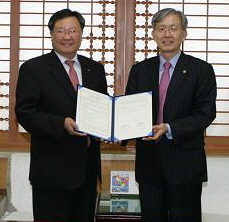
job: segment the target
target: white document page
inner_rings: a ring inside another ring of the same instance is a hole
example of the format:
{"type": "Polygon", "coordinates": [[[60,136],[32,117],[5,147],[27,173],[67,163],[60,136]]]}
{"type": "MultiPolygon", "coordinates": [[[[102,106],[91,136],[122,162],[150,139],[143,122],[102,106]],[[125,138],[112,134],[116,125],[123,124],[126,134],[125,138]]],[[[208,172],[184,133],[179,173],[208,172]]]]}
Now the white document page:
{"type": "Polygon", "coordinates": [[[147,135],[151,135],[152,129],[152,92],[146,92],[142,93],[138,93],[136,94],[117,97],[115,103],[115,115],[114,120],[115,124],[114,131],[114,135],[115,139],[120,140],[128,139],[147,136],[147,135]]]}
{"type": "Polygon", "coordinates": [[[112,99],[107,95],[102,94],[84,87],[79,87],[78,90],[77,100],[76,115],[76,123],[79,127],[78,130],[93,135],[97,137],[106,139],[110,138],[111,134],[112,107],[112,99]]]}

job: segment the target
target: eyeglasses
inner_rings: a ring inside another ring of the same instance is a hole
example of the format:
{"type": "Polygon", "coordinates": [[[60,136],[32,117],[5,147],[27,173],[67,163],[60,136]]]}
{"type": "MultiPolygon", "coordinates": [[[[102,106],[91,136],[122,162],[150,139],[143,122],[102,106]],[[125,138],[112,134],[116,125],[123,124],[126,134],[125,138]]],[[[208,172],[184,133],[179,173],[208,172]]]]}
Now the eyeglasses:
{"type": "Polygon", "coordinates": [[[59,28],[53,31],[56,35],[60,36],[64,36],[68,34],[69,35],[73,37],[77,36],[80,32],[73,28],[67,29],[61,28],[59,28]]]}
{"type": "Polygon", "coordinates": [[[173,34],[178,32],[181,28],[180,27],[172,26],[170,27],[160,27],[156,29],[155,29],[158,33],[162,34],[168,31],[168,32],[173,34]]]}

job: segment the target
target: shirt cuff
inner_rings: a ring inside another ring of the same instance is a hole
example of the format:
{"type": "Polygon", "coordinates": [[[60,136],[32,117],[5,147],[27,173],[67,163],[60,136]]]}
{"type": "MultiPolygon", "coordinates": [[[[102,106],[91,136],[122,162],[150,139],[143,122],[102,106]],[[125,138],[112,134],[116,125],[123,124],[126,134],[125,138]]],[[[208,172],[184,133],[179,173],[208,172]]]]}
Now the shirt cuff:
{"type": "Polygon", "coordinates": [[[173,138],[170,125],[167,123],[165,123],[167,127],[168,130],[166,134],[167,138],[171,140],[172,138],[173,140],[173,138]]]}

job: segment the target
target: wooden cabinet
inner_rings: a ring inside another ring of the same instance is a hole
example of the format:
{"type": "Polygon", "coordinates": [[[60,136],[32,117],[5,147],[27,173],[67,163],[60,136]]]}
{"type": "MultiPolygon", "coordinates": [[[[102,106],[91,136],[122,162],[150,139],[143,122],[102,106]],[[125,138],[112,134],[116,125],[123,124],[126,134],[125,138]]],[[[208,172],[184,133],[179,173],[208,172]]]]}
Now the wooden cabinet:
{"type": "Polygon", "coordinates": [[[137,195],[110,195],[110,180],[111,182],[110,175],[112,170],[117,171],[134,171],[135,165],[135,152],[131,149],[127,149],[111,147],[113,149],[102,149],[102,184],[100,197],[97,204],[96,221],[99,222],[107,222],[124,221],[128,222],[135,221],[141,221],[140,210],[140,203],[137,195]]]}

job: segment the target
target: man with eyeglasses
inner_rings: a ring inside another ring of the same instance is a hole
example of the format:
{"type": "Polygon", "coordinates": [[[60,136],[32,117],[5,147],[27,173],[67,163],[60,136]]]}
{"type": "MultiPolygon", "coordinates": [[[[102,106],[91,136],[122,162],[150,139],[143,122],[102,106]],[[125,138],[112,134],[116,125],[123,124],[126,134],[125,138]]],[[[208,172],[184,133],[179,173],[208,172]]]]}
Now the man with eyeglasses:
{"type": "Polygon", "coordinates": [[[152,19],[152,35],[154,40],[157,44],[159,51],[159,55],[145,60],[132,66],[129,77],[126,89],[126,94],[130,94],[147,91],[153,91],[153,119],[154,125],[152,126],[153,136],[137,139],[136,144],[136,179],[139,184],[139,194],[141,206],[142,221],[153,222],[164,222],[168,220],[172,222],[201,222],[201,201],[202,183],[207,180],[207,174],[206,157],[204,147],[204,130],[208,127],[215,117],[216,113],[215,101],[216,99],[216,81],[214,71],[212,66],[206,62],[186,54],[182,52],[180,48],[187,35],[187,18],[183,13],[172,8],[166,8],[157,12],[152,19]]]}
{"type": "Polygon", "coordinates": [[[49,53],[29,60],[22,64],[19,71],[19,75],[16,92],[16,105],[15,110],[19,122],[31,135],[31,156],[30,173],[29,178],[32,186],[33,196],[33,212],[35,221],[65,221],[92,222],[94,217],[96,197],[97,178],[101,179],[101,174],[100,149],[99,142],[92,137],[76,131],[77,127],[77,120],[75,120],[76,102],[76,87],[79,84],[96,91],[107,94],[107,84],[103,65],[88,58],[77,54],[79,48],[82,40],[83,29],[85,25],[85,21],[82,15],[78,12],[67,9],[63,9],[53,14],[50,19],[48,25],[50,31],[53,50],[49,53]]]}

